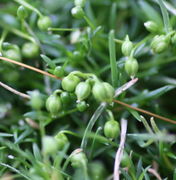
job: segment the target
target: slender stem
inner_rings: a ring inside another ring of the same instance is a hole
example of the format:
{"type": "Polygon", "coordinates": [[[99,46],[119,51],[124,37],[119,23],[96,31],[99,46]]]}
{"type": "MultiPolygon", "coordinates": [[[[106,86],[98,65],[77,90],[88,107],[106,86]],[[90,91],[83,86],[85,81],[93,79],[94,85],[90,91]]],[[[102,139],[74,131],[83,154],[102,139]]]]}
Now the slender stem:
{"type": "Polygon", "coordinates": [[[119,86],[118,85],[119,75],[118,70],[118,66],[116,64],[116,54],[115,49],[114,34],[114,30],[111,30],[109,34],[109,49],[110,59],[111,73],[112,85],[115,87],[119,86]]]}
{"type": "Polygon", "coordinates": [[[50,27],[49,29],[48,27],[48,31],[77,31],[79,29],[77,28],[54,28],[50,27]]]}
{"type": "Polygon", "coordinates": [[[123,102],[117,100],[113,100],[114,102],[119,104],[128,108],[133,109],[140,112],[154,117],[160,119],[164,121],[169,122],[173,124],[176,124],[176,121],[172,120],[168,118],[164,117],[161,116],[150,112],[136,107],[134,107],[130,105],[123,102]]]}
{"type": "Polygon", "coordinates": [[[11,92],[24,98],[29,99],[30,99],[30,96],[26,94],[20,92],[16,90],[5,84],[0,81],[0,86],[1,86],[11,92]]]}
{"type": "Polygon", "coordinates": [[[34,7],[30,4],[23,0],[13,0],[16,1],[18,3],[31,10],[34,11],[41,17],[43,16],[41,12],[36,8],[34,7]]]}
{"type": "Polygon", "coordinates": [[[94,30],[95,28],[94,24],[92,23],[90,19],[86,16],[84,16],[84,18],[88,25],[94,30]]]}
{"type": "Polygon", "coordinates": [[[105,108],[107,104],[105,103],[104,103],[100,105],[95,112],[89,122],[85,130],[82,140],[81,145],[81,149],[85,150],[86,149],[87,141],[87,136],[88,134],[92,129],[95,123],[105,108]]]}
{"type": "Polygon", "coordinates": [[[0,52],[2,55],[2,44],[4,41],[8,33],[7,29],[6,31],[5,29],[2,33],[2,35],[0,39],[0,52]]]}
{"type": "Polygon", "coordinates": [[[44,75],[46,75],[56,79],[62,79],[58,77],[49,73],[44,71],[31,66],[24,64],[20,62],[15,61],[4,57],[0,57],[1,60],[5,61],[18,65],[29,69],[35,71],[44,75]]]}

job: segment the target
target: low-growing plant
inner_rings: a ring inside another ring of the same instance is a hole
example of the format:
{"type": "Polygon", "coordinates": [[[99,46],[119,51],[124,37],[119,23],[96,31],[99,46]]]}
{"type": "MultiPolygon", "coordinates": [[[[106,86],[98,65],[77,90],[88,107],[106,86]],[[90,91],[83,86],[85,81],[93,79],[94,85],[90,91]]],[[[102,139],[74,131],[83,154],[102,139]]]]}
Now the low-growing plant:
{"type": "Polygon", "coordinates": [[[42,1],[36,0],[1,0],[0,5],[0,63],[1,85],[0,114],[0,179],[57,180],[108,180],[112,179],[116,180],[123,179],[131,180],[168,179],[176,179],[175,160],[176,156],[174,150],[176,140],[175,131],[175,114],[173,100],[175,96],[174,91],[176,86],[175,73],[175,45],[176,41],[175,20],[176,9],[174,0],[167,1],[159,0],[154,1],[142,0],[96,0],[46,0],[42,1]]]}

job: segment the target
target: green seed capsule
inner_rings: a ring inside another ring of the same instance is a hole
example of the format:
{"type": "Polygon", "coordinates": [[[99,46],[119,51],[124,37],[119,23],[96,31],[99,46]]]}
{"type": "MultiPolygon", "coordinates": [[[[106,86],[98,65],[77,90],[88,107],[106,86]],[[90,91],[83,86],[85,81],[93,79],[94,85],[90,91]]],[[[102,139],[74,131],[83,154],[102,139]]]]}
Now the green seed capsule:
{"type": "Polygon", "coordinates": [[[124,151],[121,161],[121,166],[124,167],[128,167],[128,169],[131,165],[131,159],[128,155],[127,152],[124,151]]]}
{"type": "Polygon", "coordinates": [[[72,8],[71,12],[74,17],[79,19],[83,18],[85,14],[84,13],[84,12],[81,6],[77,6],[73,8],[72,8]]]}
{"type": "Polygon", "coordinates": [[[41,17],[38,19],[38,20],[37,24],[39,28],[39,29],[44,31],[48,30],[49,27],[51,27],[52,23],[51,19],[49,18],[51,17],[45,16],[41,17]]]}
{"type": "Polygon", "coordinates": [[[39,56],[39,46],[36,44],[29,42],[25,43],[24,43],[22,47],[22,55],[27,58],[33,58],[39,56]]]}
{"type": "Polygon", "coordinates": [[[134,77],[138,71],[138,65],[139,67],[137,60],[133,58],[128,58],[128,60],[126,60],[125,65],[125,70],[127,74],[131,77],[134,77]]]}
{"type": "Polygon", "coordinates": [[[19,51],[15,49],[10,49],[6,51],[3,51],[2,55],[3,53],[3,57],[4,56],[10,59],[17,61],[21,61],[21,55],[20,51],[19,51]]]}
{"type": "Polygon", "coordinates": [[[58,133],[55,137],[56,140],[58,145],[58,150],[63,150],[64,148],[68,143],[69,142],[67,136],[63,133],[58,133]]]}
{"type": "Polygon", "coordinates": [[[151,43],[151,47],[154,53],[160,53],[164,51],[168,48],[170,41],[170,36],[160,35],[156,35],[151,43]]]}
{"type": "Polygon", "coordinates": [[[159,27],[158,26],[155,22],[152,21],[148,21],[144,23],[145,28],[150,32],[153,33],[155,33],[159,31],[159,27]]]}
{"type": "Polygon", "coordinates": [[[79,77],[78,77],[74,75],[69,75],[65,77],[64,77],[61,84],[62,84],[62,88],[66,91],[69,92],[73,92],[80,81],[79,77]]]}
{"type": "Polygon", "coordinates": [[[18,18],[22,20],[26,18],[27,18],[28,14],[26,8],[25,7],[21,5],[21,7],[20,5],[18,9],[17,10],[17,14],[18,18]]]}
{"type": "Polygon", "coordinates": [[[56,139],[54,137],[50,136],[44,136],[42,139],[42,150],[44,154],[47,154],[52,155],[52,154],[57,152],[58,148],[58,144],[56,139]]]}
{"type": "Polygon", "coordinates": [[[113,120],[110,120],[106,122],[104,128],[104,133],[107,138],[114,139],[118,137],[120,132],[119,123],[117,121],[113,120]]]}
{"type": "Polygon", "coordinates": [[[85,99],[90,95],[91,91],[91,87],[89,83],[87,82],[81,82],[76,86],[75,93],[77,97],[78,101],[81,101],[85,99]]]}
{"type": "Polygon", "coordinates": [[[58,66],[54,69],[54,75],[58,77],[63,77],[65,74],[65,72],[63,68],[64,67],[58,66]]]}
{"type": "Polygon", "coordinates": [[[58,112],[62,110],[62,105],[60,97],[56,95],[50,95],[47,100],[46,103],[46,107],[49,112],[53,115],[54,115],[54,116],[58,114],[58,112]]]}
{"type": "Polygon", "coordinates": [[[77,106],[77,108],[80,112],[84,112],[88,107],[88,104],[84,101],[80,101],[79,103],[78,101],[76,108],[77,106]]]}
{"type": "Polygon", "coordinates": [[[86,0],[74,0],[75,7],[76,6],[84,7],[86,0]]]}
{"type": "Polygon", "coordinates": [[[130,56],[131,52],[133,48],[133,43],[130,41],[128,36],[126,36],[125,40],[122,45],[122,49],[121,47],[122,53],[126,56],[130,56]]]}
{"type": "Polygon", "coordinates": [[[103,164],[103,163],[99,161],[94,161],[96,162],[91,162],[88,166],[89,171],[91,176],[91,180],[103,180],[107,178],[105,178],[106,176],[106,169],[103,164]]]}
{"type": "Polygon", "coordinates": [[[60,98],[63,104],[68,104],[70,102],[71,98],[68,92],[63,92],[60,94],[60,98]]]}
{"type": "Polygon", "coordinates": [[[92,89],[92,92],[96,100],[100,101],[101,102],[106,102],[111,103],[113,99],[115,92],[114,88],[108,83],[104,82],[103,83],[101,82],[95,82],[95,83],[92,89]]]}
{"type": "Polygon", "coordinates": [[[42,97],[39,91],[37,90],[30,92],[31,99],[30,100],[30,104],[33,109],[39,110],[44,106],[44,102],[42,97]]]}
{"type": "Polygon", "coordinates": [[[74,153],[71,157],[70,162],[71,160],[71,165],[75,168],[80,168],[87,164],[87,159],[86,155],[82,152],[77,152],[79,153],[74,153]]]}

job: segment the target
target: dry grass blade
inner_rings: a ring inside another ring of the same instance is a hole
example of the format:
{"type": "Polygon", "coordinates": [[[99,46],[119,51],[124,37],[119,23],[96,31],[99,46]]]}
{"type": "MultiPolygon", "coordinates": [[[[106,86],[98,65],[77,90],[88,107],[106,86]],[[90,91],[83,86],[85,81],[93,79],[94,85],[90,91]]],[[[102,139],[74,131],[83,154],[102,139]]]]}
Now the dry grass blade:
{"type": "Polygon", "coordinates": [[[12,60],[4,57],[0,57],[1,60],[9,62],[17,65],[23,67],[37,72],[50,77],[57,79],[62,79],[58,77],[49,73],[34,67],[27,65],[23,63],[12,60]]]}
{"type": "Polygon", "coordinates": [[[121,159],[122,159],[124,146],[126,137],[127,127],[127,120],[123,119],[121,121],[121,138],[119,147],[117,151],[115,159],[114,172],[114,180],[119,180],[120,178],[120,173],[119,171],[121,159]]]}

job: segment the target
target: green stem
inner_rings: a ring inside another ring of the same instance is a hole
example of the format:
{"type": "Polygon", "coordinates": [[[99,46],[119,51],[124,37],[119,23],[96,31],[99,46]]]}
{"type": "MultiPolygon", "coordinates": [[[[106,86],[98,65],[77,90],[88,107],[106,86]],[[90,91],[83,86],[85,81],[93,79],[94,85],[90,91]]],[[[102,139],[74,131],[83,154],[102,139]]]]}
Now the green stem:
{"type": "Polygon", "coordinates": [[[107,104],[105,103],[104,103],[100,105],[95,112],[89,122],[85,130],[82,140],[81,145],[81,149],[85,150],[86,148],[87,142],[87,138],[89,131],[90,133],[92,129],[97,120],[104,110],[107,104]]]}
{"type": "Polygon", "coordinates": [[[2,55],[2,45],[8,33],[8,31],[7,30],[3,30],[0,40],[0,52],[2,55]]]}
{"type": "Polygon", "coordinates": [[[92,23],[90,19],[86,16],[84,16],[84,18],[87,23],[91,28],[92,29],[94,30],[95,28],[94,24],[92,23]]]}
{"type": "Polygon", "coordinates": [[[116,54],[115,49],[114,34],[114,30],[111,30],[109,34],[109,51],[110,57],[111,73],[112,85],[116,88],[118,85],[119,75],[118,70],[118,66],[116,64],[116,54]]]}
{"type": "Polygon", "coordinates": [[[40,16],[38,17],[42,17],[43,16],[41,12],[36,8],[31,5],[25,1],[23,0],[13,0],[20,4],[29,9],[35,12],[40,16]]]}
{"type": "Polygon", "coordinates": [[[79,29],[77,28],[54,28],[50,27],[49,29],[48,27],[48,31],[77,31],[79,29]]]}
{"type": "Polygon", "coordinates": [[[169,16],[166,8],[163,2],[163,0],[158,0],[158,2],[160,6],[162,13],[164,24],[165,28],[165,32],[168,33],[169,33],[169,32],[171,29],[169,18],[169,16]]]}

